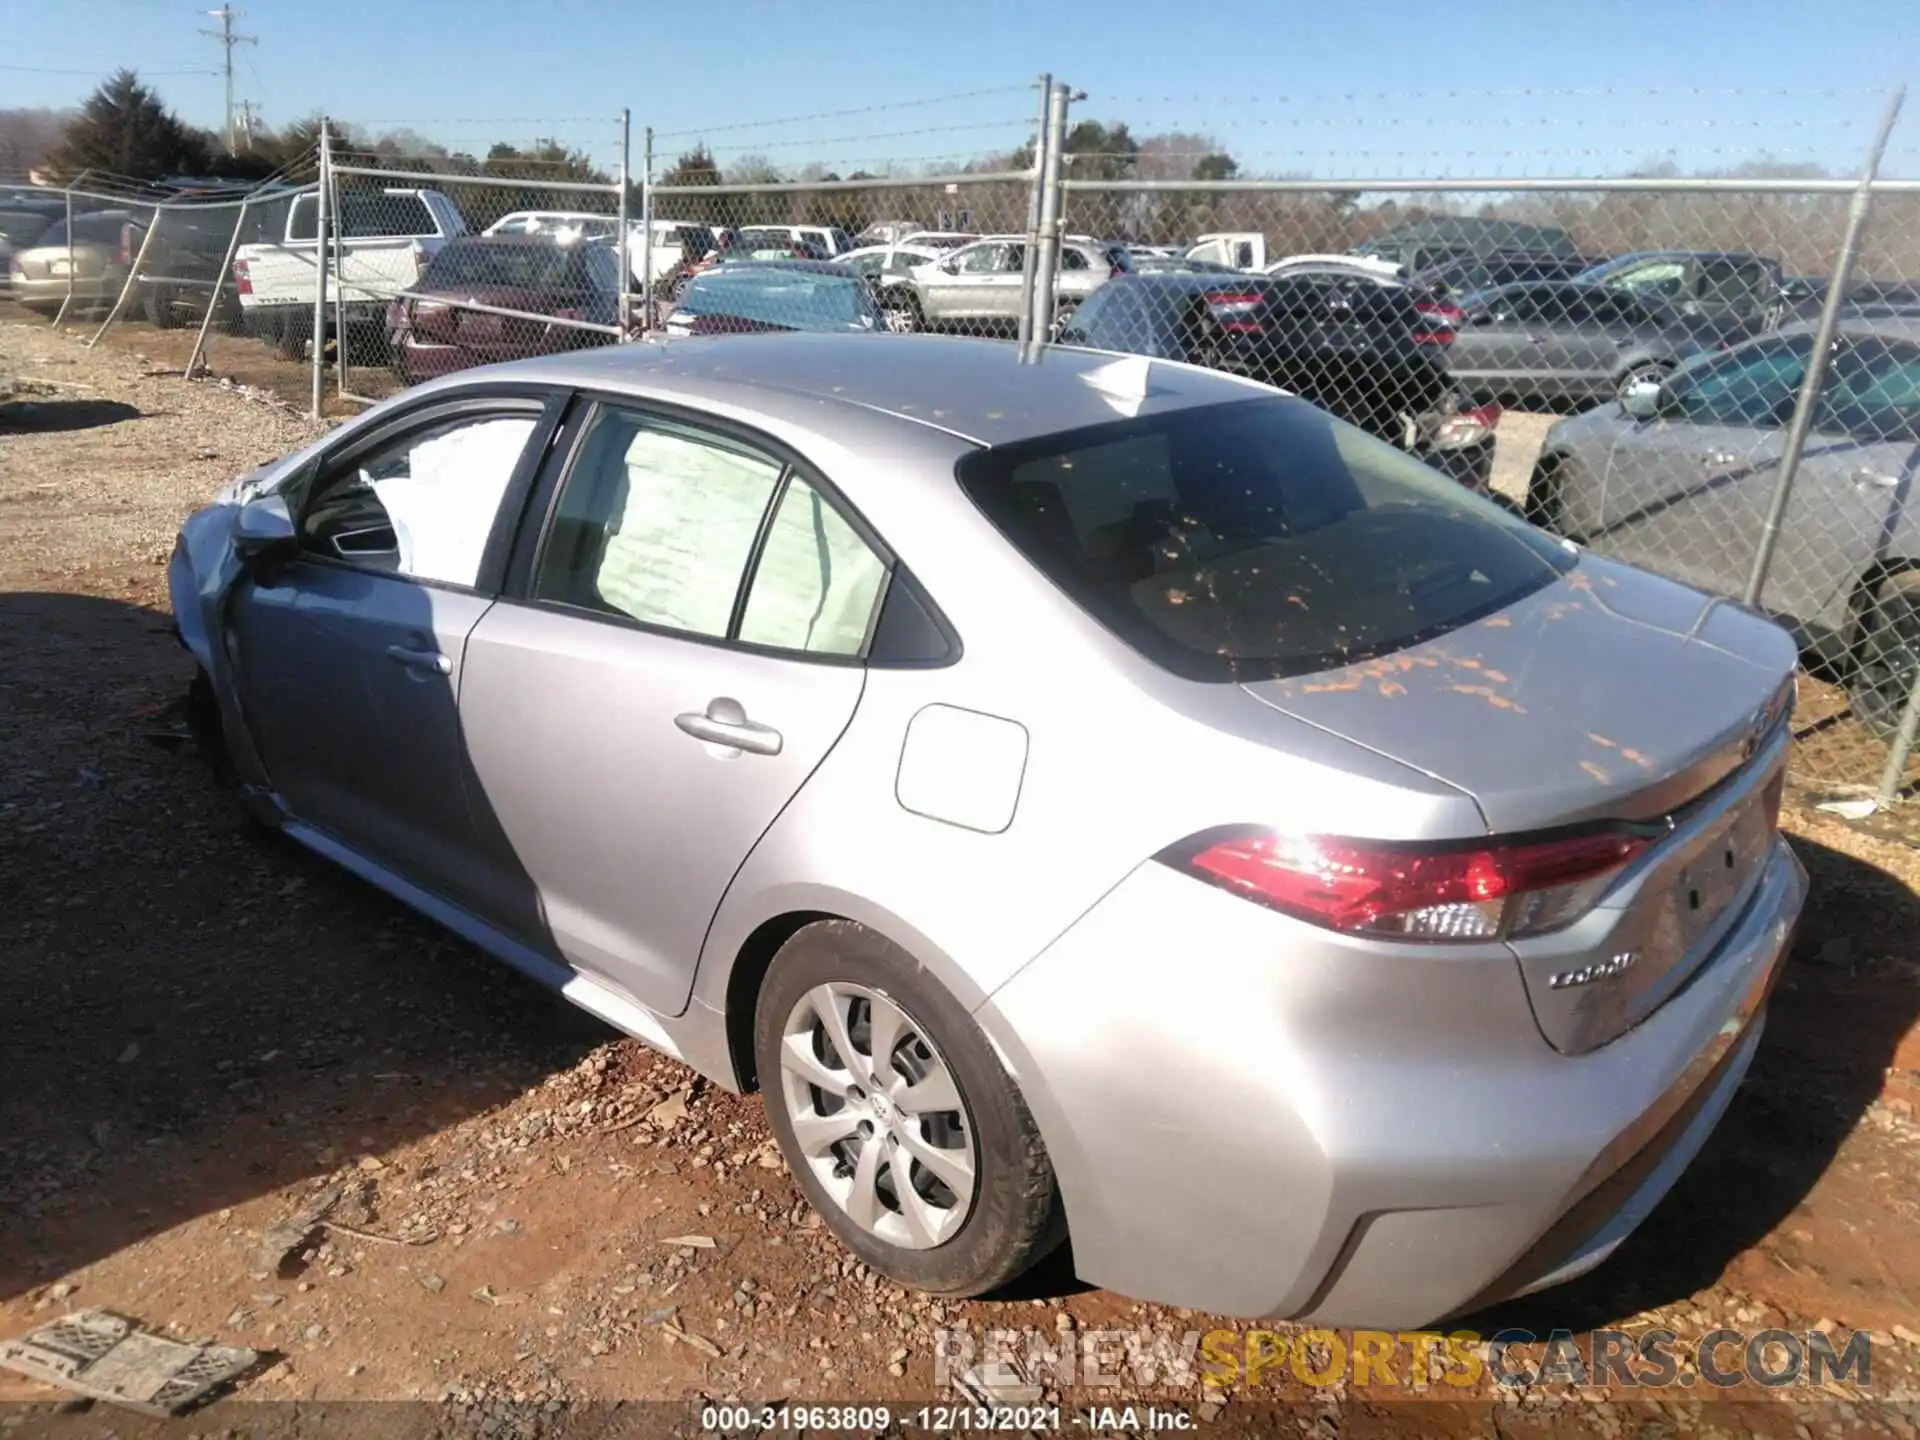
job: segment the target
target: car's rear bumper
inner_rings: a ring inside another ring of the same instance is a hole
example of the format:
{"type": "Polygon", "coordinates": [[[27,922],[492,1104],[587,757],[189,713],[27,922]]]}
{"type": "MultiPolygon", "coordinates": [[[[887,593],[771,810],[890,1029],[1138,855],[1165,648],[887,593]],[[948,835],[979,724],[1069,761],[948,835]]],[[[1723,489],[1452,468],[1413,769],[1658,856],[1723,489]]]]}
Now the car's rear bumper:
{"type": "Polygon", "coordinates": [[[1082,1278],[1139,1298],[1230,1314],[1393,1326],[1420,1325],[1496,1298],[1554,1283],[1599,1263],[1665,1194],[1728,1105],[1757,1044],[1764,1003],[1806,894],[1805,872],[1779,840],[1743,915],[1683,991],[1625,1035],[1577,1058],[1557,1054],[1540,1037],[1515,962],[1502,946],[1425,947],[1359,943],[1308,927],[1151,862],[1138,870],[980,1008],[979,1018],[1018,1076],[1056,1164],[1082,1278]]]}
{"type": "MultiPolygon", "coordinates": [[[[56,278],[13,277],[11,289],[12,298],[21,304],[34,308],[54,308],[66,301],[69,294],[69,281],[65,276],[56,278]]],[[[124,285],[124,276],[75,276],[70,284],[73,304],[91,306],[111,302],[117,298],[124,285]]]]}
{"type": "Polygon", "coordinates": [[[1466,445],[1442,446],[1419,445],[1410,453],[1469,489],[1482,492],[1487,490],[1491,479],[1496,443],[1494,437],[1490,435],[1483,439],[1466,445]]]}

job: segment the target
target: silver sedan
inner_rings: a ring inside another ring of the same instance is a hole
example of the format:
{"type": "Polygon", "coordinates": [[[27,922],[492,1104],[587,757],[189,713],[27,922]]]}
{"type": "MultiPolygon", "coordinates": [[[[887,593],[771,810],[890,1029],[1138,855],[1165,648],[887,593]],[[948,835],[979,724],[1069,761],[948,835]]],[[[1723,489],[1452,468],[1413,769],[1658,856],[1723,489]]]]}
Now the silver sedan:
{"type": "Polygon", "coordinates": [[[900,1283],[961,1296],[993,1291],[1066,1237],[1081,1277],[1142,1298],[1236,1314],[1412,1325],[1597,1265],[1664,1194],[1729,1104],[1751,1059],[1806,882],[1776,827],[1795,651],[1784,632],[1741,609],[1567,546],[1297,399],[1232,376],[1144,359],[926,337],[791,335],[640,344],[467,372],[396,396],[304,452],[241,479],[185,525],[169,574],[180,635],[200,667],[197,710],[253,814],[724,1087],[759,1090],[796,1182],[852,1252],[900,1283]]]}

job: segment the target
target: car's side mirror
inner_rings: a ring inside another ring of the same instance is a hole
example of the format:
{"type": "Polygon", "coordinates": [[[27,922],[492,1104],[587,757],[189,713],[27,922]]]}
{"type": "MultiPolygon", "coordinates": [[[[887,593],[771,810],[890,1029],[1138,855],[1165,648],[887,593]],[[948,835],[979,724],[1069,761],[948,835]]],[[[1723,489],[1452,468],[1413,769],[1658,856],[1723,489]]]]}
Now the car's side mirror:
{"type": "Polygon", "coordinates": [[[297,534],[285,497],[276,493],[256,497],[241,506],[236,522],[233,540],[236,551],[244,558],[255,558],[292,547],[296,543],[297,534]]]}
{"type": "Polygon", "coordinates": [[[949,260],[940,263],[939,267],[942,272],[949,275],[957,275],[959,272],[959,266],[957,261],[949,260]]]}
{"type": "Polygon", "coordinates": [[[1656,381],[1640,381],[1629,387],[1621,396],[1622,408],[1628,416],[1638,420],[1654,419],[1660,412],[1663,387],[1656,381]]]}

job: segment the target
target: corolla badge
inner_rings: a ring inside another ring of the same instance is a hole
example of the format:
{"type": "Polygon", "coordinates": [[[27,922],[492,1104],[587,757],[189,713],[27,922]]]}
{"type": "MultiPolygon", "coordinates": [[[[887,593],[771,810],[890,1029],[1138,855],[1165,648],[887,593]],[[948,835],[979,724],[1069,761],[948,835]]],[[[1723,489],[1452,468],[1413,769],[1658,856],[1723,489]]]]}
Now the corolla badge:
{"type": "Polygon", "coordinates": [[[1586,985],[1618,976],[1633,966],[1639,958],[1637,949],[1616,953],[1605,960],[1574,970],[1553,974],[1550,980],[1550,988],[1556,990],[1586,985]]]}

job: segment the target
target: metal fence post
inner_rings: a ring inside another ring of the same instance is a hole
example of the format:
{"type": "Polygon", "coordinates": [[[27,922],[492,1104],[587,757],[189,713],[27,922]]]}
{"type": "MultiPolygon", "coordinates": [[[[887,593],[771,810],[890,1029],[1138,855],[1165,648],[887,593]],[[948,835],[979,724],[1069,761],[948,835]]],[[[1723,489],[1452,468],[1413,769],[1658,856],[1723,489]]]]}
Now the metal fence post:
{"type": "MultiPolygon", "coordinates": [[[[325,310],[327,254],[328,197],[331,179],[330,121],[323,115],[320,122],[320,146],[316,192],[315,283],[311,315],[312,345],[310,415],[315,421],[321,417],[323,387],[325,310]]],[[[286,323],[294,323],[294,316],[288,315],[286,323]]]]}
{"type": "Polygon", "coordinates": [[[625,344],[630,340],[632,275],[631,254],[632,239],[629,226],[631,169],[631,108],[622,108],[620,130],[619,192],[617,201],[616,254],[619,260],[619,287],[617,320],[620,332],[616,343],[625,344]]]}
{"type": "Polygon", "coordinates": [[[1032,358],[1051,336],[1061,230],[1061,171],[1071,91],[1068,86],[1057,82],[1050,88],[1046,137],[1046,163],[1042,173],[1036,257],[1030,295],[1029,344],[1027,358],[1032,358]]]}
{"type": "Polygon", "coordinates": [[[1022,303],[1017,340],[1023,348],[1032,339],[1033,303],[1033,286],[1041,208],[1041,193],[1047,147],[1053,79],[1050,73],[1044,73],[1039,77],[1040,107],[1035,139],[1023,262],[1022,303]]]}
{"type": "Polygon", "coordinates": [[[234,259],[244,231],[248,209],[251,202],[250,198],[241,202],[234,226],[217,276],[212,294],[208,300],[193,348],[183,374],[183,379],[191,379],[203,356],[210,327],[227,286],[231,283],[234,259]]]}
{"type": "MultiPolygon", "coordinates": [[[[331,256],[333,326],[336,350],[336,394],[344,396],[350,392],[347,320],[345,294],[346,260],[337,168],[329,164],[327,215],[331,226],[330,233],[322,237],[322,256],[331,256]]],[[[320,338],[317,334],[315,345],[320,346],[320,338]]]]}
{"type": "Polygon", "coordinates": [[[67,245],[67,277],[66,292],[53,324],[56,329],[62,324],[73,300],[75,255],[74,250],[74,232],[73,190],[70,185],[64,192],[67,245]]]}
{"type": "MultiPolygon", "coordinates": [[[[138,282],[154,238],[163,224],[164,208],[157,204],[152,207],[151,216],[122,288],[104,320],[86,343],[89,349],[93,348],[122,313],[129,297],[138,282]]],[[[71,230],[68,241],[71,247],[71,230]]]]}
{"type": "Polygon", "coordinates": [[[646,126],[643,133],[643,165],[641,196],[641,255],[640,278],[643,316],[642,331],[651,334],[655,317],[655,303],[652,271],[654,135],[652,127],[646,126]]]}
{"type": "Polygon", "coordinates": [[[1779,470],[1742,600],[1757,608],[1778,542],[1780,529],[1825,377],[1842,305],[1873,202],[1873,183],[1905,96],[1904,86],[1891,96],[1850,202],[1847,221],[1814,334],[1807,371],[1802,382],[1784,443],[1779,470]]]}

